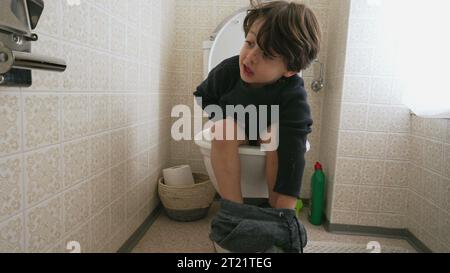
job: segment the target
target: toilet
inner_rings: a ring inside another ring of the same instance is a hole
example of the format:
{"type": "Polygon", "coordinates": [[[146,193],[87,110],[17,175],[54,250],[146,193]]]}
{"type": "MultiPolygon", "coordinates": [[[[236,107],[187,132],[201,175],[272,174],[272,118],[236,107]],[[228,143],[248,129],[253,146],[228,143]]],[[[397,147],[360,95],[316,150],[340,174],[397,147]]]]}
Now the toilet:
{"type": "MultiPolygon", "coordinates": [[[[206,41],[203,43],[204,69],[204,79],[206,79],[210,71],[225,59],[239,54],[245,40],[245,34],[243,28],[243,22],[247,13],[245,7],[227,18],[219,25],[211,36],[211,41],[206,41]]],[[[265,175],[265,159],[266,153],[260,150],[260,146],[240,145],[239,150],[241,169],[241,185],[243,197],[247,199],[261,199],[268,198],[268,188],[265,175]]],[[[195,136],[195,143],[200,149],[204,162],[207,171],[214,187],[219,192],[218,184],[211,163],[211,135],[210,129],[206,129],[195,136]]],[[[309,142],[307,144],[307,151],[309,151],[310,147],[309,142]]]]}

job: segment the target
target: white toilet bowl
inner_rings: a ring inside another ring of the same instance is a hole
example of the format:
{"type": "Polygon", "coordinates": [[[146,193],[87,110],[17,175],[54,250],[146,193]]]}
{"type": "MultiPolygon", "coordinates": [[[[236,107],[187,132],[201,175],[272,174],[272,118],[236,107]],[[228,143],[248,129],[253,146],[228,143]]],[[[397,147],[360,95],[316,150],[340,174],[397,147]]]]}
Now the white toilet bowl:
{"type": "MultiPolygon", "coordinates": [[[[268,189],[265,174],[265,159],[266,153],[260,150],[260,146],[241,145],[239,150],[241,169],[241,185],[243,197],[248,198],[268,198],[268,189]]],[[[211,132],[209,128],[197,134],[195,142],[198,145],[203,156],[203,158],[206,169],[215,188],[219,192],[218,184],[211,163],[211,140],[211,132]]]]}
{"type": "MultiPolygon", "coordinates": [[[[239,148],[239,154],[241,170],[241,184],[242,196],[245,198],[268,198],[268,189],[265,172],[265,166],[266,152],[260,150],[260,146],[242,145],[239,148]]],[[[217,191],[219,192],[218,184],[212,167],[211,158],[211,129],[206,129],[198,134],[195,139],[195,143],[200,149],[204,162],[207,171],[212,183],[217,191]]],[[[307,141],[307,152],[310,148],[310,144],[307,141]]]]}

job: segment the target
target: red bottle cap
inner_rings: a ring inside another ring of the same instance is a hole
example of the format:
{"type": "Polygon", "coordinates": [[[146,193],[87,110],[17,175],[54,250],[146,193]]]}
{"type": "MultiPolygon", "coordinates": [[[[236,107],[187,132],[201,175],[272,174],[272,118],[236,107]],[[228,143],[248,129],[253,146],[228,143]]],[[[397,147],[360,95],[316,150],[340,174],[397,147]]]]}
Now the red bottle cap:
{"type": "Polygon", "coordinates": [[[315,170],[322,170],[322,166],[318,161],[315,165],[315,170]]]}

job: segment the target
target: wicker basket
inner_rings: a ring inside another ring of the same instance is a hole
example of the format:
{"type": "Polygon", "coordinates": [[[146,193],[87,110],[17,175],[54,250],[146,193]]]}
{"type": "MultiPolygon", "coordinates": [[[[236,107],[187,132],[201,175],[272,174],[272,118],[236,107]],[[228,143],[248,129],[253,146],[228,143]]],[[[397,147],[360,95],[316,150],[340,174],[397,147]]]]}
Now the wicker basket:
{"type": "Polygon", "coordinates": [[[214,199],[216,192],[210,180],[208,175],[197,173],[193,173],[195,184],[190,186],[169,186],[164,183],[164,178],[160,177],[158,184],[158,193],[165,210],[169,218],[173,219],[173,220],[186,222],[199,220],[207,216],[210,207],[214,199]]]}

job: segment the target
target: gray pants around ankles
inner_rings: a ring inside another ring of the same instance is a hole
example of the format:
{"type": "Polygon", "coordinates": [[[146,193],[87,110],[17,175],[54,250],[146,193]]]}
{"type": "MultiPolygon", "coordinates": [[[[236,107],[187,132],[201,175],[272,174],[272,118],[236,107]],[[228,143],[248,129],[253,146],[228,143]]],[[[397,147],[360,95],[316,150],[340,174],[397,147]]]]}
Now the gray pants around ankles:
{"type": "Polygon", "coordinates": [[[249,205],[241,204],[226,200],[220,200],[221,209],[211,223],[211,232],[209,237],[221,247],[232,252],[245,253],[262,253],[274,247],[277,247],[288,253],[303,253],[303,249],[307,243],[307,235],[306,230],[301,222],[297,218],[295,210],[285,209],[263,208],[249,205]]]}

